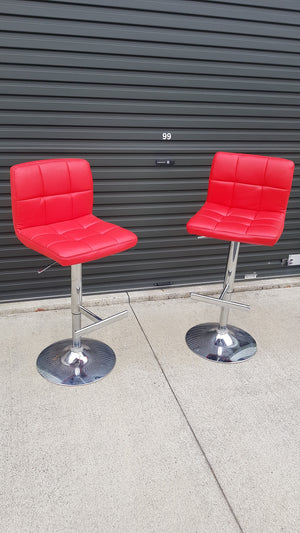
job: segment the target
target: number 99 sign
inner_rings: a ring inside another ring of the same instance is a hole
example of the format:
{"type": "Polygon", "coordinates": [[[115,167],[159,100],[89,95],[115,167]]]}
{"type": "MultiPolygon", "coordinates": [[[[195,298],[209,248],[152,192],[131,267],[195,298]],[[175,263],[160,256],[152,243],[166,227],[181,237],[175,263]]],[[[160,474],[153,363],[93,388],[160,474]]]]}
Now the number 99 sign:
{"type": "Polygon", "coordinates": [[[162,135],[162,140],[166,141],[170,141],[172,139],[172,135],[171,132],[163,132],[162,135]]]}

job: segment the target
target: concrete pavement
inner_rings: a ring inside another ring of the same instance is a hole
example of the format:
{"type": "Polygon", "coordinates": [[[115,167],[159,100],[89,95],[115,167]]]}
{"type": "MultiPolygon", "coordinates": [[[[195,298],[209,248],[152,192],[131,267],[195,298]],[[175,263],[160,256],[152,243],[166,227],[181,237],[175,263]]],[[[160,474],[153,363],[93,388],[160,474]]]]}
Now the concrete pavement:
{"type": "MultiPolygon", "coordinates": [[[[300,530],[299,411],[300,278],[290,280],[267,281],[261,286],[238,284],[234,299],[252,305],[250,314],[232,311],[230,322],[247,330],[257,341],[258,351],[254,358],[242,364],[228,366],[199,359],[185,344],[185,332],[196,323],[218,320],[218,308],[186,298],[190,290],[185,288],[84,298],[84,304],[103,317],[128,308],[130,317],[95,333],[93,337],[110,345],[116,353],[117,365],[105,379],[89,386],[63,387],[46,382],[36,371],[35,364],[38,354],[45,346],[70,335],[70,313],[65,309],[68,299],[6,304],[0,305],[0,320],[2,336],[1,437],[1,475],[0,531],[7,533],[95,533],[232,533],[292,533],[300,530]]],[[[199,292],[214,293],[219,287],[201,287],[199,292]]]]}

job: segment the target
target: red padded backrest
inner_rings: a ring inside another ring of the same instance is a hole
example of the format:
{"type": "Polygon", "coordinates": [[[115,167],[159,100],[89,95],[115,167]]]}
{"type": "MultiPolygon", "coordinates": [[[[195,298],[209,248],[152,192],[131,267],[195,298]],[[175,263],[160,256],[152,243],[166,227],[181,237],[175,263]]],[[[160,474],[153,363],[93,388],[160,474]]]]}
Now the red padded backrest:
{"type": "Polygon", "coordinates": [[[208,202],[216,203],[230,207],[260,211],[285,212],[289,197],[293,177],[294,165],[292,161],[285,159],[245,154],[219,152],[215,154],[212,164],[207,197],[208,202]]]}
{"type": "Polygon", "coordinates": [[[64,159],[42,160],[19,164],[11,167],[11,190],[13,219],[16,232],[25,228],[65,221],[83,216],[92,212],[93,204],[93,182],[89,163],[85,159],[64,159]]]}

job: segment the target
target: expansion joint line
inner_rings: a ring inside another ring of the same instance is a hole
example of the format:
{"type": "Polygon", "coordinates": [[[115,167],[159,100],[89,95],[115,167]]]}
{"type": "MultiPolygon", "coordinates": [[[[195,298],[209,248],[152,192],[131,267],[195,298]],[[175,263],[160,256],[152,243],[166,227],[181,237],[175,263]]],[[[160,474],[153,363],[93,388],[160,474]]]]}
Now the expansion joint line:
{"type": "Polygon", "coordinates": [[[225,500],[230,511],[241,533],[244,533],[242,528],[236,515],[229,501],[219,480],[216,475],[212,466],[198,438],[195,433],[183,408],[179,401],[173,388],[151,344],[144,329],[133,308],[130,300],[130,296],[128,293],[128,299],[129,305],[143,334],[150,349],[171,392],[186,422],[192,435],[198,446],[218,487],[222,495],[225,500]]]}

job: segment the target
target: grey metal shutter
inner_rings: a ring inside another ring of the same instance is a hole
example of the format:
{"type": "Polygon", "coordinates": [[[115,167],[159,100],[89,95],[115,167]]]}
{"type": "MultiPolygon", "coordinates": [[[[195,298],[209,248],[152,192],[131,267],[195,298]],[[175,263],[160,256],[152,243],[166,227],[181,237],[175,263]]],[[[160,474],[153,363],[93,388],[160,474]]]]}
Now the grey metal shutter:
{"type": "Polygon", "coordinates": [[[299,41],[300,5],[299,0],[238,0],[200,1],[184,0],[89,0],[39,1],[1,0],[1,73],[0,224],[0,296],[2,300],[45,297],[69,294],[69,269],[57,266],[39,278],[35,270],[49,262],[17,242],[12,226],[10,202],[9,167],[19,162],[57,157],[84,157],[90,162],[95,180],[95,215],[135,231],[140,239],[136,248],[122,254],[84,265],[84,292],[98,292],[222,280],[228,243],[210,239],[198,240],[186,233],[185,224],[205,200],[210,163],[217,150],[263,154],[290,158],[297,164],[284,235],[274,248],[242,245],[237,276],[241,278],[256,271],[257,277],[273,277],[300,274],[299,266],[286,267],[287,255],[300,253],[299,211],[300,203],[299,171],[300,111],[299,81],[300,47],[299,41]],[[174,161],[174,166],[156,166],[156,160],[174,161]]]}

